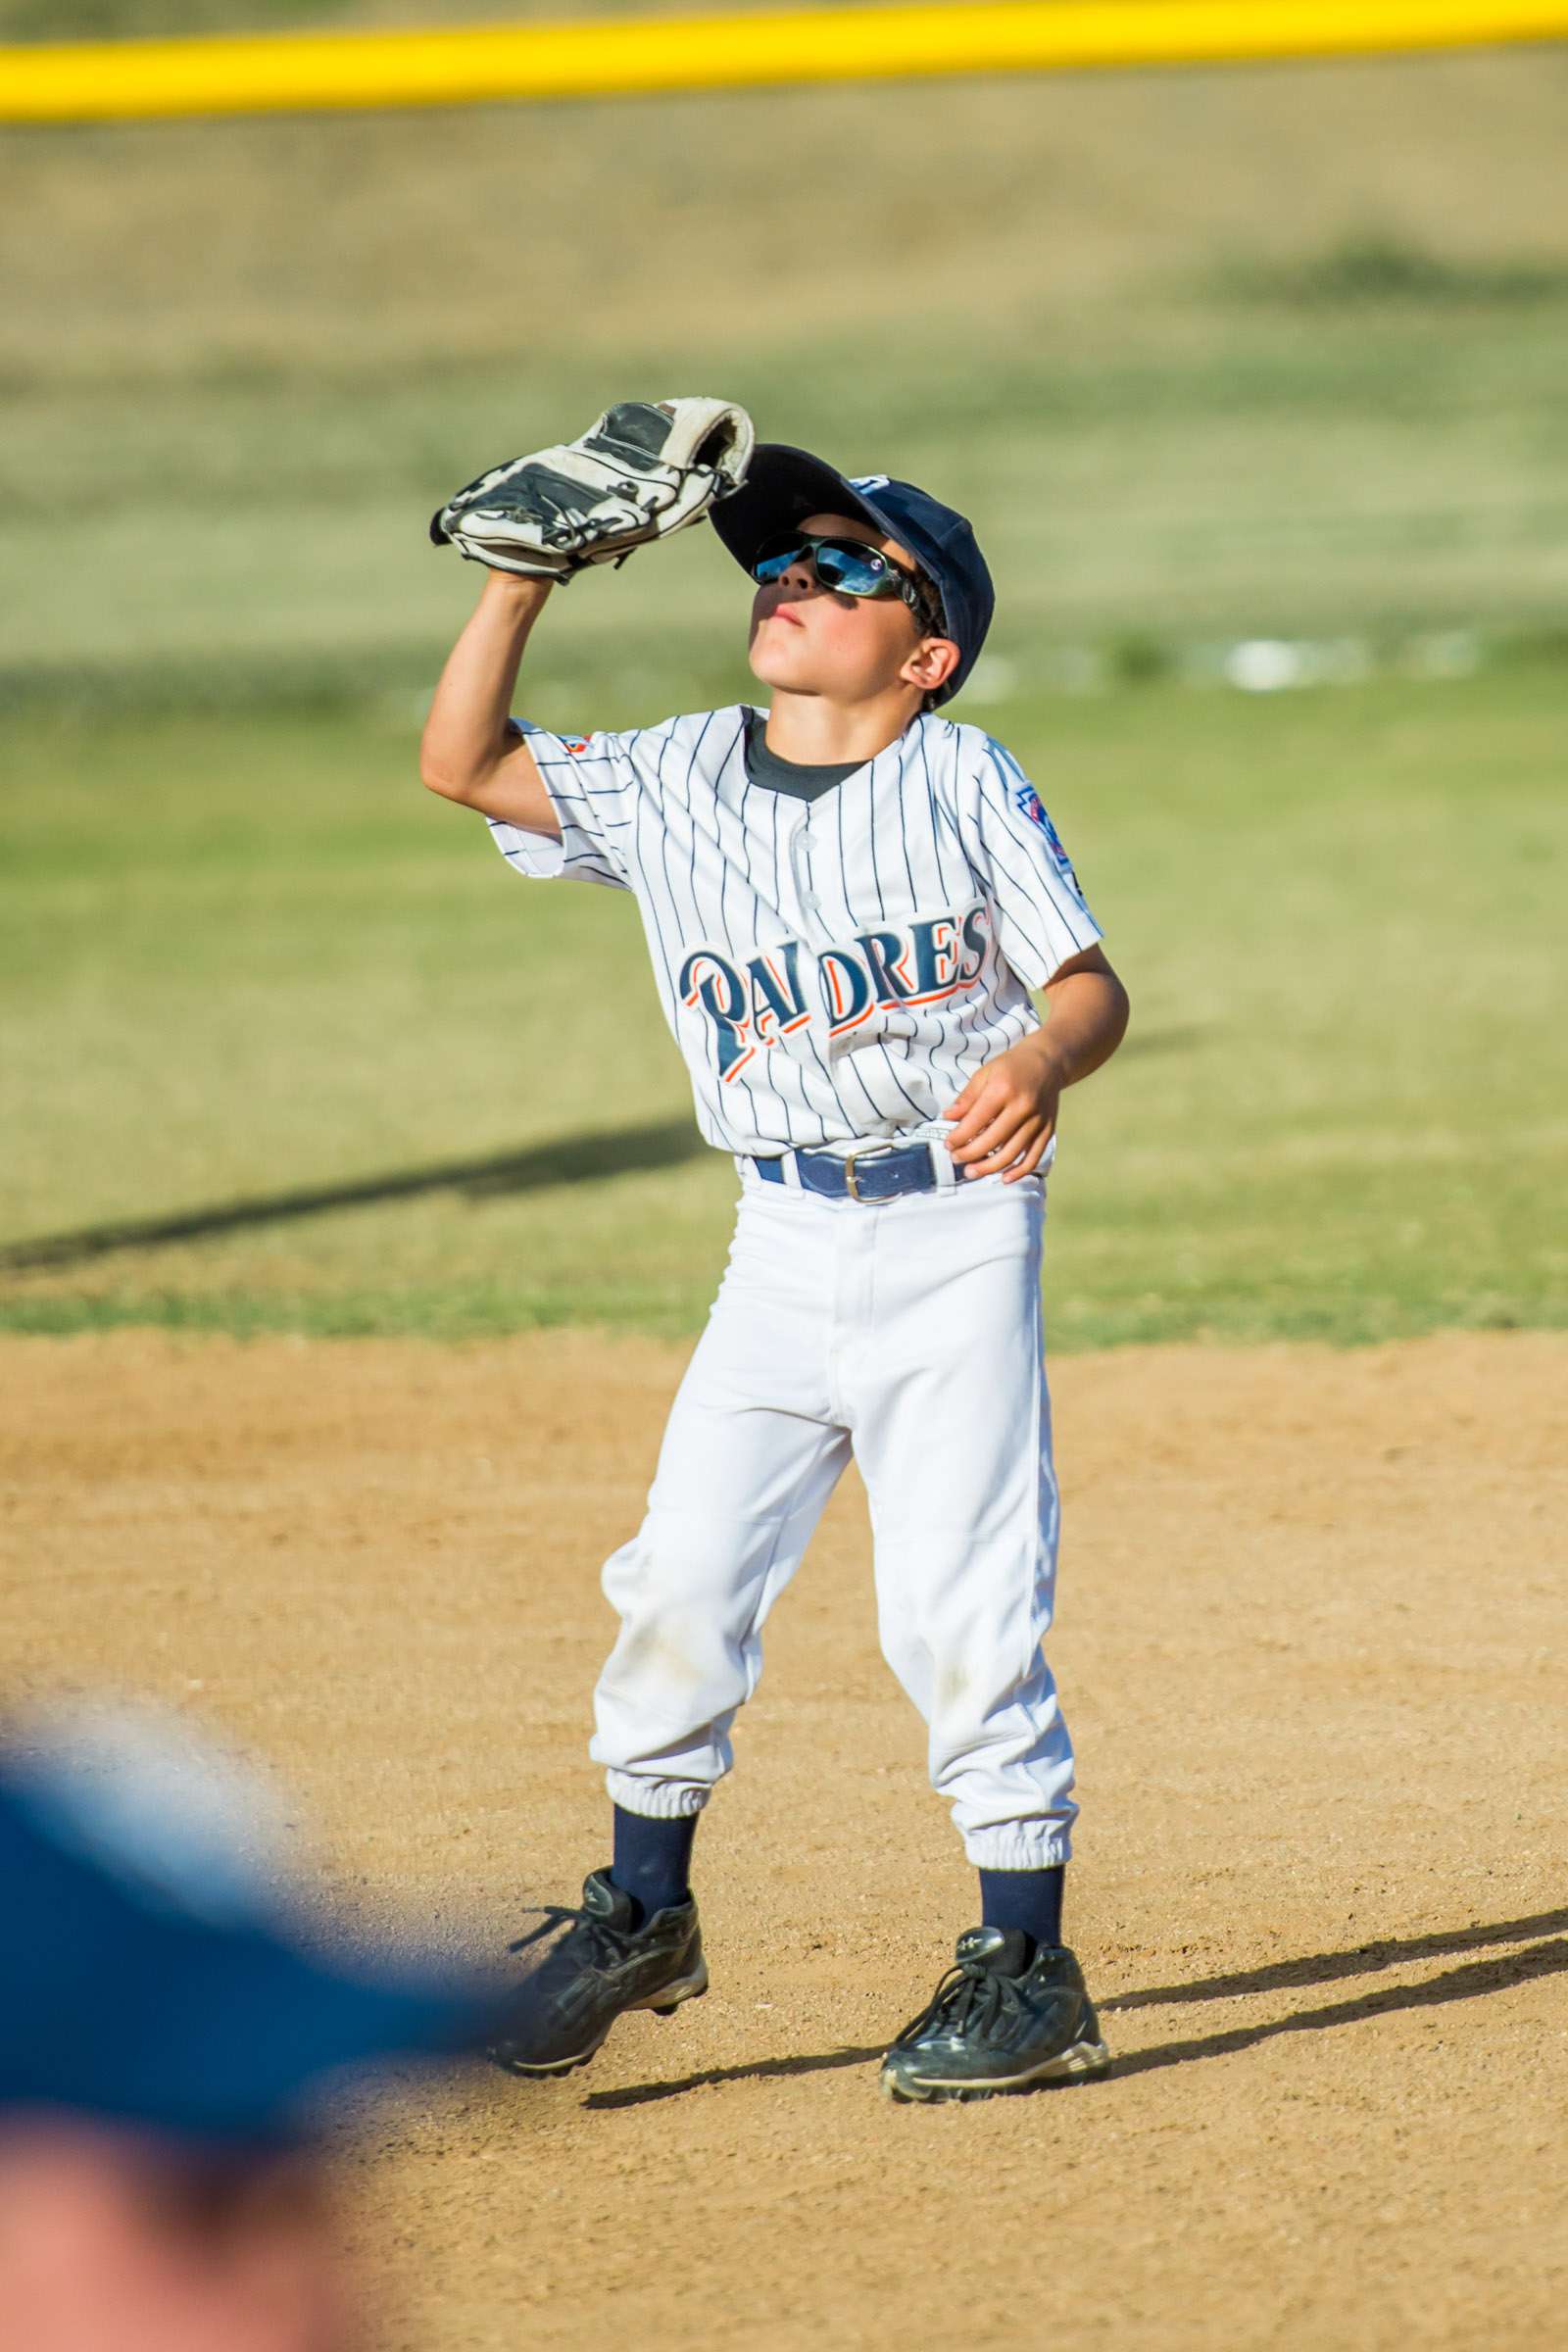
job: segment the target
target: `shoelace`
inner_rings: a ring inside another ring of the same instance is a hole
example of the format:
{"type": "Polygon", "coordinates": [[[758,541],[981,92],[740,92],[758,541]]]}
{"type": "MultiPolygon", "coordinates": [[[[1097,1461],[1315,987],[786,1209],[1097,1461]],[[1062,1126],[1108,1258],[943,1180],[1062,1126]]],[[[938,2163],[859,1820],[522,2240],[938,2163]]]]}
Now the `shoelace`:
{"type": "Polygon", "coordinates": [[[989,2031],[1003,2014],[1019,2015],[1024,2007],[1015,1980],[971,1962],[957,1964],[942,1979],[928,2006],[895,2036],[895,2046],[915,2041],[930,2029],[943,2024],[952,2032],[962,2033],[973,2020],[982,2033],[989,2031]]]}
{"type": "Polygon", "coordinates": [[[556,1948],[560,1950],[570,1937],[580,1936],[586,1948],[585,1956],[594,1967],[615,1966],[624,1958],[627,1938],[603,1920],[581,1908],[560,1905],[539,1906],[539,1926],[508,1946],[512,1954],[526,1950],[558,1927],[564,1927],[566,1932],[556,1948]]]}

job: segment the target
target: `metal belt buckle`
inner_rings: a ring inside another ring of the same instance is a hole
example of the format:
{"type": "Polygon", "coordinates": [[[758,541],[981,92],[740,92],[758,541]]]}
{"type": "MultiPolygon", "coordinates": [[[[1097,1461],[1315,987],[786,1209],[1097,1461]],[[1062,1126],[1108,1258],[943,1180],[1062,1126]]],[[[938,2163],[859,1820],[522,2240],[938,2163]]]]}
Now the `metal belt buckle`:
{"type": "Polygon", "coordinates": [[[867,1205],[883,1205],[884,1201],[875,1198],[868,1199],[860,1193],[856,1172],[856,1161],[865,1157],[890,1157],[896,1147],[884,1142],[880,1145],[854,1149],[845,1155],[843,1162],[847,1192],[851,1200],[867,1205]]]}

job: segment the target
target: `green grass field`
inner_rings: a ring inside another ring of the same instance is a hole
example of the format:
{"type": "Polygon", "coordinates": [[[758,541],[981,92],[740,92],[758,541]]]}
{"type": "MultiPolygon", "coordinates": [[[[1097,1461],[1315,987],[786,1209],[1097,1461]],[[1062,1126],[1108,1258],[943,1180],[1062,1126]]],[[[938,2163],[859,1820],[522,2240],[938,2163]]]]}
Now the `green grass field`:
{"type": "MultiPolygon", "coordinates": [[[[5,1320],[33,1331],[137,1321],[251,1331],[481,1333],[576,1318],[677,1333],[697,1327],[722,1256],[735,1179],[689,1130],[682,1070],[659,1018],[630,904],[614,893],[516,883],[471,819],[419,791],[407,719],[352,713],[12,727],[7,760],[48,777],[6,844],[5,945],[8,1237],[61,1247],[9,1266],[5,1320]],[[144,1224],[105,1249],[85,1229],[144,1224]],[[161,1240],[158,1225],[186,1217],[195,1236],[161,1240]]],[[[1568,1321],[1560,1184],[1568,1134],[1561,909],[1568,817],[1561,789],[1561,677],[1527,665],[1446,685],[1389,683],[1266,699],[1168,688],[1015,705],[988,713],[1041,777],[1136,1000],[1125,1055],[1067,1102],[1049,1295],[1058,1345],[1187,1337],[1373,1339],[1437,1327],[1568,1321]]]]}
{"type": "MultiPolygon", "coordinates": [[[[1051,1251],[1056,1340],[1312,1334],[1349,1341],[1450,1324],[1561,1322],[1564,591],[1568,583],[1568,219],[1559,197],[1564,50],[1337,66],[19,134],[0,140],[0,481],[9,554],[0,581],[0,1318],[24,1331],[136,1321],[237,1330],[483,1332],[571,1318],[690,1332],[721,1259],[734,1175],[699,1148],[626,905],[602,892],[523,890],[462,817],[413,781],[420,710],[476,578],[423,542],[427,513],[479,465],[579,426],[626,391],[712,388],[748,401],[764,433],[921,477],[977,515],[1002,590],[990,663],[965,703],[1031,764],[1078,860],[1137,1004],[1126,1056],[1069,1103],[1051,1251]],[[1164,678],[1206,644],[1274,633],[1337,641],[1364,683],[1262,698],[1164,678]],[[1411,648],[1456,631],[1486,658],[1472,675],[1420,679],[1411,648]],[[1092,658],[1105,692],[1053,691],[1092,658]]],[[[702,532],[553,607],[526,700],[571,725],[645,719],[744,692],[736,574],[702,532]]],[[[222,0],[83,0],[59,28],[141,31],[266,22],[222,0]]],[[[357,0],[333,21],[407,20],[415,0],[357,0]]],[[[31,0],[0,0],[0,33],[49,30],[31,0]]]]}

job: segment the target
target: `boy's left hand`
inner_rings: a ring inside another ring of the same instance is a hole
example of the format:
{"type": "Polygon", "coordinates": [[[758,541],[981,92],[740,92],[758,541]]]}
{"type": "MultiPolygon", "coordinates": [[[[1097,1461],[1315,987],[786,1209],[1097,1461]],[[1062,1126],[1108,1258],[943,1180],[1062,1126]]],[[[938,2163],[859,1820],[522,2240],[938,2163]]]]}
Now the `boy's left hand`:
{"type": "Polygon", "coordinates": [[[1055,1132],[1059,1096],[1065,1080],[1042,1032],[1037,1032],[976,1070],[946,1115],[956,1122],[947,1140],[948,1148],[967,1179],[1002,1174],[1004,1183],[1013,1183],[1036,1171],[1055,1132]]]}

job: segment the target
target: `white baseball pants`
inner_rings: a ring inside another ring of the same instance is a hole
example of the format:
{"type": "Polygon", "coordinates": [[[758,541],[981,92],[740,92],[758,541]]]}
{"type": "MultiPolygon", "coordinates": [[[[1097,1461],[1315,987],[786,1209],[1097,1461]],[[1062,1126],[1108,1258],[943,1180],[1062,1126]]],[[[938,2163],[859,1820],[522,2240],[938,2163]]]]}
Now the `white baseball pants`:
{"type": "Polygon", "coordinates": [[[731,1725],[760,1676],[762,1625],[796,1569],[853,1448],[869,1496],[881,1644],[888,1662],[928,1724],[931,1783],[949,1800],[970,1861],[988,1869],[1037,1869],[1066,1860],[1074,1815],[1072,1746],[1040,1643],[1051,1622],[1058,1521],[1044,1363],[1040,1285],[1044,1186],[1034,1177],[1006,1187],[994,1178],[878,1204],[832,1201],[746,1175],[726,1276],[671,1411],[642,1530],[607,1562],[603,1587],[622,1625],[596,1692],[592,1757],[605,1766],[612,1800],[634,1813],[665,1818],[698,1812],[732,1763],[731,1725]]]}

